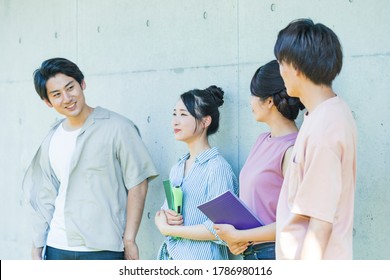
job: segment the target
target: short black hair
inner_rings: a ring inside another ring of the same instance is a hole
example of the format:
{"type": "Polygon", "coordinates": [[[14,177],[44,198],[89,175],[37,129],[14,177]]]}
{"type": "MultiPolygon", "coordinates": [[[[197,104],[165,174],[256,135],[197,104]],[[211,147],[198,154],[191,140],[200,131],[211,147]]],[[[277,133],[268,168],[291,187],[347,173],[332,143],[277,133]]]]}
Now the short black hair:
{"type": "Polygon", "coordinates": [[[42,100],[49,100],[47,92],[46,85],[47,81],[59,73],[61,73],[73,78],[81,85],[83,80],[84,80],[84,76],[76,64],[64,58],[52,58],[42,62],[41,67],[35,70],[33,74],[34,80],[35,89],[38,94],[42,100]]]}
{"type": "Polygon", "coordinates": [[[279,32],[276,43],[274,47],[274,52],[275,56],[279,62],[286,62],[300,71],[315,84],[331,86],[332,82],[341,70],[343,57],[341,45],[337,36],[330,28],[320,23],[315,24],[311,19],[297,19],[288,24],[288,26],[279,32]]]}

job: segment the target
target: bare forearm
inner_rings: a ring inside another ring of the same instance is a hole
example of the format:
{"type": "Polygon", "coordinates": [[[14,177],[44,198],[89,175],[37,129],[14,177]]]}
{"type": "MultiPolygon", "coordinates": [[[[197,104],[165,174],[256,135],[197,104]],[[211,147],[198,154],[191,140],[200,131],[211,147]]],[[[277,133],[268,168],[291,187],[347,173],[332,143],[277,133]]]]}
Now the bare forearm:
{"type": "Polygon", "coordinates": [[[214,224],[214,228],[219,237],[226,242],[230,244],[235,243],[261,242],[270,241],[274,241],[276,233],[276,223],[272,223],[264,226],[247,230],[236,230],[233,226],[226,224],[214,224]]]}
{"type": "Polygon", "coordinates": [[[251,241],[255,242],[273,241],[275,240],[276,230],[276,222],[271,224],[260,227],[247,230],[242,230],[238,231],[237,238],[236,242],[247,242],[251,241]]]}
{"type": "Polygon", "coordinates": [[[310,218],[308,229],[303,243],[301,255],[301,259],[323,259],[324,253],[326,249],[331,233],[332,229],[332,224],[315,218],[310,218]]]}
{"type": "Polygon", "coordinates": [[[126,218],[126,226],[124,236],[124,241],[132,241],[134,242],[141,222],[148,186],[147,179],[138,185],[130,189],[128,193],[127,203],[126,218]]]}
{"type": "Polygon", "coordinates": [[[216,237],[202,224],[198,224],[200,225],[186,226],[167,226],[165,230],[165,235],[180,237],[182,238],[196,240],[216,240],[216,237]]]}

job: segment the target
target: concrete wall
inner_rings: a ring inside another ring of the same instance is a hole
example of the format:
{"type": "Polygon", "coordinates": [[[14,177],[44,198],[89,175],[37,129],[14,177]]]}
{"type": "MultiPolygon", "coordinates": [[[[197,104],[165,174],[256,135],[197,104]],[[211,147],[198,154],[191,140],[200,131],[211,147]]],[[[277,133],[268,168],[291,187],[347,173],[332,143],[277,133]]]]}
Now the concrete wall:
{"type": "Polygon", "coordinates": [[[355,216],[354,259],[390,259],[390,239],[388,233],[388,225],[390,193],[388,189],[390,148],[390,93],[390,40],[389,25],[390,3],[386,0],[263,0],[226,0],[222,1],[194,0],[183,1],[175,0],[100,0],[46,1],[0,0],[0,95],[2,103],[0,113],[1,124],[0,150],[0,259],[28,259],[30,255],[30,224],[21,192],[22,177],[32,157],[50,126],[59,116],[43,104],[34,91],[32,73],[44,59],[58,56],[65,57],[77,63],[86,75],[86,96],[91,106],[100,105],[125,115],[137,124],[161,174],[150,186],[143,220],[138,238],[142,259],[153,259],[163,239],[154,226],[153,215],[163,202],[162,179],[167,178],[170,167],[185,150],[186,146],[173,140],[170,124],[172,109],[179,94],[193,88],[203,88],[216,83],[225,90],[226,101],[223,107],[220,132],[212,138],[238,174],[257,135],[268,127],[256,123],[252,118],[249,105],[249,82],[256,68],[273,58],[273,47],[278,31],[295,18],[307,17],[327,25],[338,34],[344,49],[344,68],[334,84],[334,90],[349,103],[355,115],[359,131],[358,170],[355,216]]]}

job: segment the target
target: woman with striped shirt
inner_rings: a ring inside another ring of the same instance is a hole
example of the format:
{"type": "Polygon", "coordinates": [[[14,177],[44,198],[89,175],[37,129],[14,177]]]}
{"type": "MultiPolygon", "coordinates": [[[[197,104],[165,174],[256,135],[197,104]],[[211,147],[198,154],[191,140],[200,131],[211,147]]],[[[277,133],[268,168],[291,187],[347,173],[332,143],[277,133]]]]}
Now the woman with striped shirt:
{"type": "Polygon", "coordinates": [[[158,260],[199,260],[228,259],[228,250],[224,243],[218,236],[213,228],[213,223],[199,210],[197,206],[229,190],[236,194],[238,193],[238,182],[229,164],[220,154],[216,147],[211,147],[208,140],[208,136],[218,131],[220,114],[218,108],[224,103],[223,98],[224,92],[216,86],[211,86],[203,90],[195,89],[182,94],[174,107],[172,123],[175,139],[186,143],[189,151],[172,167],[169,178],[173,186],[181,186],[183,193],[183,214],[179,215],[173,210],[166,209],[156,212],[155,222],[160,232],[167,237],[160,249],[158,255],[158,260]]]}

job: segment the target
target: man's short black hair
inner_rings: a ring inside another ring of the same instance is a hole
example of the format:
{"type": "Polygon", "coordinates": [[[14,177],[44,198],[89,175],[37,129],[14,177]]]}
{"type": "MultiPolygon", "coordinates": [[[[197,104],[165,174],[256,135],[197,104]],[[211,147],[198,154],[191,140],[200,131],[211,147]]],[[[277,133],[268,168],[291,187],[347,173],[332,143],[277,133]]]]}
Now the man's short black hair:
{"type": "Polygon", "coordinates": [[[279,32],[274,49],[274,54],[279,62],[285,62],[289,64],[300,71],[315,84],[331,86],[332,82],[340,72],[342,67],[342,47],[336,34],[331,29],[320,23],[315,24],[311,19],[299,19],[293,21],[285,28],[279,32]]]}
{"type": "Polygon", "coordinates": [[[54,58],[46,60],[42,63],[40,68],[36,69],[33,74],[34,78],[34,83],[36,91],[42,100],[49,100],[48,98],[46,86],[47,81],[59,73],[66,75],[73,78],[81,85],[82,81],[84,80],[84,76],[76,64],[64,58],[54,58]]]}

